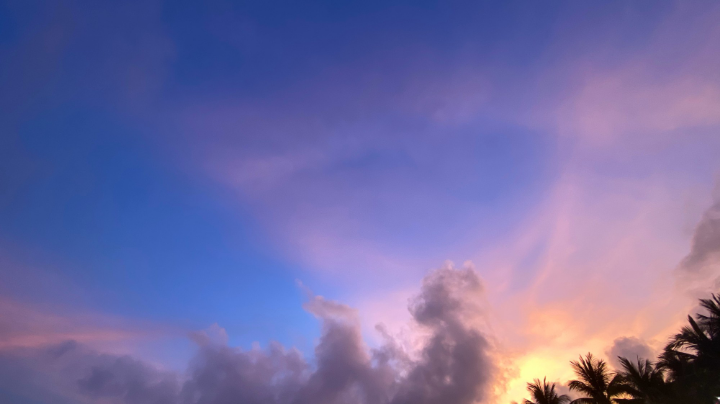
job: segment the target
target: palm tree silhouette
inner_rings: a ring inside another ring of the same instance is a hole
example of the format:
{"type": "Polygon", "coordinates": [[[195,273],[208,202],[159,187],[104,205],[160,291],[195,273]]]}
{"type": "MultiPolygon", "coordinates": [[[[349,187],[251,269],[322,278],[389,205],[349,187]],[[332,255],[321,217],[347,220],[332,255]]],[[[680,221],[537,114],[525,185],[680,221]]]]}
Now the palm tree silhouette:
{"type": "Polygon", "coordinates": [[[680,352],[666,347],[665,351],[661,354],[657,366],[666,371],[666,379],[669,384],[671,393],[670,397],[683,397],[685,403],[699,403],[703,401],[701,398],[702,392],[698,380],[698,374],[695,363],[692,361],[693,355],[684,352],[680,352]]]}
{"type": "Polygon", "coordinates": [[[688,325],[682,328],[679,333],[672,337],[660,358],[659,366],[668,371],[668,376],[677,397],[682,397],[685,403],[712,403],[716,396],[720,396],[720,297],[713,294],[711,299],[701,299],[700,304],[708,314],[697,314],[697,320],[688,315],[688,325]]]}
{"type": "Polygon", "coordinates": [[[652,362],[638,358],[636,364],[623,357],[619,357],[619,361],[624,369],[619,375],[619,379],[621,384],[620,391],[631,398],[616,398],[615,401],[619,403],[630,404],[652,404],[668,402],[670,395],[669,385],[665,381],[663,369],[654,366],[652,362]]]}
{"type": "Polygon", "coordinates": [[[720,295],[712,294],[711,299],[700,299],[700,306],[708,311],[708,315],[698,314],[698,322],[708,333],[716,338],[720,333],[720,295]]]}
{"type": "Polygon", "coordinates": [[[535,379],[533,383],[528,383],[527,388],[534,400],[534,401],[525,399],[524,404],[564,404],[570,401],[570,398],[566,395],[558,395],[555,391],[555,383],[547,384],[545,377],[542,382],[538,379],[535,379]]]}
{"type": "MultiPolygon", "coordinates": [[[[688,324],[672,337],[655,364],[647,359],[637,358],[637,363],[622,357],[618,358],[624,370],[614,374],[610,371],[605,361],[595,358],[590,353],[576,361],[570,362],[577,376],[576,380],[571,380],[568,387],[584,396],[569,403],[574,404],[720,404],[720,295],[713,294],[710,299],[700,299],[700,305],[704,312],[688,317],[688,324]]],[[[523,404],[567,403],[569,397],[555,393],[555,385],[537,379],[528,385],[528,389],[535,401],[525,400],[523,404]]]]}
{"type": "Polygon", "coordinates": [[[613,404],[614,399],[622,394],[621,378],[613,374],[608,370],[606,362],[600,359],[595,359],[590,352],[584,358],[581,356],[578,362],[572,361],[570,362],[578,378],[569,382],[569,388],[586,396],[572,401],[571,404],[613,404]]]}
{"type": "Polygon", "coordinates": [[[717,335],[713,335],[707,327],[700,324],[690,316],[688,316],[688,321],[690,325],[682,328],[680,332],[673,337],[667,347],[667,349],[678,351],[685,351],[689,353],[691,360],[696,361],[700,365],[715,367],[720,363],[720,339],[717,335]]]}

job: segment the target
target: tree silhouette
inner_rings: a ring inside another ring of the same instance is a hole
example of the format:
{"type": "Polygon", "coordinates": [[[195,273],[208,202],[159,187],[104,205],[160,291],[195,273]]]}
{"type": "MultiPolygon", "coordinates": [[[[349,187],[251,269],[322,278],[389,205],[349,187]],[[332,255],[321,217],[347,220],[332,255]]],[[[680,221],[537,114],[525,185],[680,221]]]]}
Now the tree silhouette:
{"type": "Polygon", "coordinates": [[[720,295],[713,294],[711,299],[701,299],[700,302],[701,307],[708,311],[708,315],[698,314],[698,323],[712,336],[716,338],[720,335],[720,295]]]}
{"type": "Polygon", "coordinates": [[[638,358],[636,364],[623,357],[618,358],[624,370],[619,373],[620,387],[621,392],[631,398],[616,398],[615,401],[619,403],[632,404],[657,404],[666,402],[670,395],[669,387],[665,380],[663,369],[654,366],[652,362],[638,358]]]}
{"type": "Polygon", "coordinates": [[[542,382],[538,379],[535,379],[533,383],[528,383],[527,388],[534,400],[534,401],[525,399],[524,404],[563,404],[569,402],[570,398],[566,395],[558,395],[555,391],[555,383],[547,384],[545,377],[542,382]]]}
{"type": "Polygon", "coordinates": [[[571,404],[612,404],[614,399],[622,394],[621,382],[620,378],[614,375],[608,370],[606,362],[600,359],[595,359],[590,352],[583,359],[582,355],[577,362],[571,360],[571,364],[578,378],[569,382],[570,389],[586,396],[572,401],[571,404]]]}
{"type": "MultiPolygon", "coordinates": [[[[713,294],[710,299],[700,299],[700,306],[704,312],[688,317],[688,324],[672,337],[655,364],[647,359],[638,358],[633,362],[623,357],[619,357],[623,370],[615,374],[610,371],[605,361],[596,358],[590,353],[576,361],[570,361],[577,378],[568,383],[570,389],[584,395],[569,404],[720,404],[720,331],[720,295],[713,294]]],[[[566,395],[558,396],[555,392],[555,385],[537,379],[528,385],[528,389],[535,401],[525,400],[524,404],[566,403],[569,399],[566,395]]]]}
{"type": "Polygon", "coordinates": [[[700,305],[709,313],[697,315],[697,320],[688,315],[688,325],[682,328],[679,333],[672,337],[660,358],[659,366],[668,371],[668,377],[671,382],[675,397],[682,397],[685,403],[713,403],[716,397],[720,395],[720,298],[713,294],[711,299],[700,299],[700,305]]]}

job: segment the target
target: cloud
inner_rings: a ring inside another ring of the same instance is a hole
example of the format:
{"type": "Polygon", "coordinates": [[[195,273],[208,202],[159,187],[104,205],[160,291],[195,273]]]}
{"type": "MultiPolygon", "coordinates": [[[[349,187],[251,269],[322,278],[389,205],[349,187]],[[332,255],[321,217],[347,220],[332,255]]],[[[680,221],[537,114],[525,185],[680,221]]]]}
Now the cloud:
{"type": "Polygon", "coordinates": [[[244,351],[221,345],[203,347],[191,363],[189,371],[189,380],[185,382],[182,391],[182,403],[206,404],[237,403],[290,403],[307,380],[309,372],[308,365],[296,350],[286,350],[278,344],[271,344],[266,351],[254,350],[244,351]]]}
{"type": "Polygon", "coordinates": [[[545,76],[537,81],[556,84],[560,76],[561,86],[546,87],[540,95],[541,102],[536,103],[530,109],[539,121],[550,120],[551,124],[547,128],[575,146],[586,148],[587,154],[603,155],[604,149],[613,154],[626,152],[622,149],[655,149],[672,141],[687,142],[694,136],[711,132],[720,124],[720,84],[716,72],[720,63],[717,50],[720,33],[715,22],[720,14],[720,8],[714,5],[700,10],[671,7],[655,23],[655,29],[648,33],[647,41],[633,49],[633,53],[626,53],[621,50],[628,40],[623,36],[587,49],[593,49],[590,53],[574,52],[558,59],[556,66],[541,73],[545,76]],[[595,58],[601,54],[604,62],[599,64],[595,58]],[[563,89],[553,92],[556,87],[563,89]]]}
{"type": "Polygon", "coordinates": [[[616,339],[608,350],[607,355],[610,360],[610,364],[617,370],[621,370],[623,369],[617,357],[623,357],[635,362],[638,359],[646,359],[653,360],[655,357],[653,350],[646,342],[636,337],[622,337],[616,339]]]}
{"type": "Polygon", "coordinates": [[[680,130],[687,136],[687,128],[712,127],[720,123],[720,89],[715,81],[703,81],[696,78],[672,78],[670,82],[649,82],[646,76],[647,66],[630,68],[626,71],[612,72],[605,75],[588,77],[575,96],[570,99],[560,109],[558,121],[558,133],[564,136],[578,136],[588,141],[593,147],[615,143],[622,139],[643,138],[656,141],[671,134],[677,137],[676,131],[680,130]]]}
{"type": "Polygon", "coordinates": [[[476,273],[470,268],[459,270],[447,267],[437,271],[424,279],[421,294],[412,301],[411,310],[414,320],[434,331],[423,351],[419,361],[414,364],[407,377],[401,385],[393,404],[418,403],[472,403],[486,400],[491,394],[492,383],[498,374],[498,369],[490,354],[490,343],[477,329],[467,326],[468,303],[482,292],[482,285],[476,273]]]}
{"type": "Polygon", "coordinates": [[[720,198],[718,198],[711,207],[706,210],[702,218],[696,227],[692,239],[690,253],[684,258],[681,264],[681,269],[690,272],[698,272],[704,267],[720,261],[720,198]]]}
{"type": "Polygon", "coordinates": [[[140,329],[136,326],[131,326],[119,320],[91,314],[83,314],[77,313],[73,316],[45,312],[13,300],[0,298],[0,349],[23,347],[44,346],[69,340],[92,344],[98,344],[132,340],[159,334],[159,330],[140,329]]]}
{"type": "Polygon", "coordinates": [[[312,294],[304,307],[322,321],[322,334],[315,349],[314,361],[308,361],[296,350],[272,342],[267,349],[256,348],[244,350],[227,346],[225,331],[216,324],[206,331],[192,334],[192,338],[199,343],[198,353],[192,360],[185,376],[161,369],[126,355],[103,354],[73,341],[42,347],[8,349],[0,353],[0,374],[7,375],[22,369],[19,386],[13,385],[13,378],[7,379],[0,387],[26,399],[42,399],[51,404],[69,402],[123,404],[314,404],[319,403],[336,404],[438,404],[443,403],[468,404],[487,401],[492,395],[501,371],[494,358],[492,342],[474,325],[475,302],[484,292],[479,275],[470,267],[458,269],[448,265],[431,273],[424,279],[420,293],[410,302],[410,311],[415,324],[425,331],[426,341],[416,352],[407,352],[389,336],[386,344],[370,350],[363,340],[357,314],[351,307],[312,294]]]}
{"type": "MultiPolygon", "coordinates": [[[[177,378],[174,374],[157,370],[140,361],[127,356],[116,357],[107,355],[100,355],[95,358],[96,363],[91,366],[89,372],[77,382],[79,393],[92,398],[103,399],[110,399],[111,402],[122,403],[147,404],[171,404],[177,402],[177,378]]],[[[89,354],[88,359],[93,357],[89,354]]]]}
{"type": "Polygon", "coordinates": [[[677,269],[678,280],[681,288],[695,298],[705,297],[709,293],[717,292],[720,288],[720,187],[717,187],[713,203],[704,213],[694,229],[691,241],[690,251],[682,260],[677,269]]]}
{"type": "Polygon", "coordinates": [[[157,369],[148,364],[125,355],[116,355],[100,353],[74,341],[68,341],[63,343],[31,348],[16,348],[0,352],[0,398],[11,393],[13,397],[30,402],[39,401],[49,403],[101,403],[168,404],[176,402],[178,381],[175,374],[157,369]]]}

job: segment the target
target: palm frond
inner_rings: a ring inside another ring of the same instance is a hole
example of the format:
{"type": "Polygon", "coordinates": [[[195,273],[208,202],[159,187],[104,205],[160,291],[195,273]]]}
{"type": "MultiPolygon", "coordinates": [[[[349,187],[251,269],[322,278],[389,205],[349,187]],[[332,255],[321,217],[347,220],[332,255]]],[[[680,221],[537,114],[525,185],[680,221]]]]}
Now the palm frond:
{"type": "Polygon", "coordinates": [[[713,296],[709,299],[701,299],[700,304],[708,313],[708,315],[698,314],[698,321],[702,327],[714,335],[720,334],[720,295],[711,294],[713,296]]]}
{"type": "Polygon", "coordinates": [[[527,383],[527,389],[535,401],[525,400],[525,404],[563,404],[571,400],[567,395],[558,395],[555,391],[556,383],[547,383],[546,377],[541,381],[537,378],[531,383],[527,383]]]}

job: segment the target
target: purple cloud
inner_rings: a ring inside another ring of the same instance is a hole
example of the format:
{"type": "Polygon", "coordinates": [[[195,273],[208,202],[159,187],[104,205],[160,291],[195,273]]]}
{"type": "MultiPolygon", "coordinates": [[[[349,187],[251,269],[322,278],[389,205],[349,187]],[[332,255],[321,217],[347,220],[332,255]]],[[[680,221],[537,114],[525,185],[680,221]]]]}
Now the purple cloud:
{"type": "Polygon", "coordinates": [[[633,363],[640,359],[654,360],[656,356],[653,350],[646,342],[636,337],[622,337],[615,340],[607,353],[611,364],[616,370],[623,370],[623,369],[617,357],[623,357],[628,359],[633,363]]]}
{"type": "Polygon", "coordinates": [[[470,268],[458,269],[447,267],[431,272],[425,279],[420,292],[411,302],[410,309],[414,322],[428,333],[426,343],[415,353],[404,352],[393,341],[372,350],[364,343],[356,313],[350,307],[312,295],[305,307],[322,321],[322,334],[316,347],[313,362],[306,361],[298,351],[273,343],[266,349],[242,350],[225,345],[223,329],[216,328],[193,338],[201,344],[185,376],[161,369],[131,357],[98,353],[74,341],[41,348],[26,348],[4,351],[0,357],[0,373],[7,375],[15,369],[24,369],[23,382],[16,386],[11,378],[0,386],[26,398],[43,397],[49,403],[63,403],[67,400],[89,403],[138,404],[335,404],[435,404],[446,403],[469,404],[486,399],[492,395],[499,368],[493,359],[491,342],[468,320],[473,300],[483,293],[482,284],[476,272],[470,268]],[[215,340],[208,334],[219,334],[215,340]]]}

